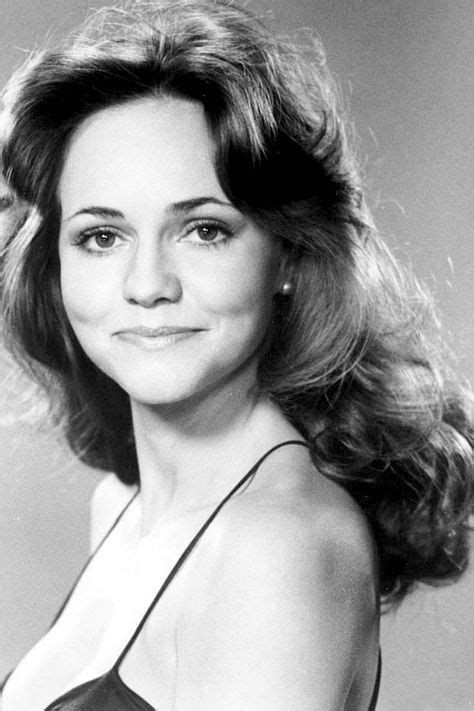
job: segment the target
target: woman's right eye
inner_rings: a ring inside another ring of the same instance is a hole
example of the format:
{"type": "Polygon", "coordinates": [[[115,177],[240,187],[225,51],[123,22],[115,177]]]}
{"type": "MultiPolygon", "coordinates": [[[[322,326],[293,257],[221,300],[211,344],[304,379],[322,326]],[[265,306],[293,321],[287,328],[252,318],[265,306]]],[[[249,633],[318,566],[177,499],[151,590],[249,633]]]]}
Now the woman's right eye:
{"type": "Polygon", "coordinates": [[[110,228],[95,228],[81,233],[76,243],[80,248],[87,252],[102,254],[106,253],[117,247],[117,242],[120,238],[120,235],[117,231],[110,228]]]}

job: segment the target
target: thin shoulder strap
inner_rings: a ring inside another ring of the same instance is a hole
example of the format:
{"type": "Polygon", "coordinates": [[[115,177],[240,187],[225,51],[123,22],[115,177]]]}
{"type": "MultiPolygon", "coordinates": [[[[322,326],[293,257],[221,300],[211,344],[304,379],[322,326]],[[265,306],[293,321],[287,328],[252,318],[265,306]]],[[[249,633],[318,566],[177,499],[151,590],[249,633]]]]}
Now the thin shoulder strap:
{"type": "Polygon", "coordinates": [[[56,614],[50,626],[50,630],[54,626],[62,614],[79,582],[92,561],[107,540],[139,493],[139,489],[138,488],[134,495],[130,499],[121,511],[113,523],[94,550],[85,563],[78,574],[70,590],[60,608],[56,614]]]}
{"type": "Polygon", "coordinates": [[[187,558],[202,536],[221,510],[232,497],[256,472],[265,459],[276,450],[284,446],[296,444],[308,447],[307,443],[301,440],[288,440],[275,445],[262,456],[232,489],[217,506],[182,553],[147,609],[137,627],[114,665],[113,669],[117,670],[123,660],[134,643],[140,633],[151,613],[180,568],[187,558]]]}
{"type": "Polygon", "coordinates": [[[368,711],[375,711],[378,697],[380,688],[381,677],[382,669],[382,660],[381,651],[379,647],[378,661],[376,677],[376,681],[375,682],[371,700],[368,711]]]}

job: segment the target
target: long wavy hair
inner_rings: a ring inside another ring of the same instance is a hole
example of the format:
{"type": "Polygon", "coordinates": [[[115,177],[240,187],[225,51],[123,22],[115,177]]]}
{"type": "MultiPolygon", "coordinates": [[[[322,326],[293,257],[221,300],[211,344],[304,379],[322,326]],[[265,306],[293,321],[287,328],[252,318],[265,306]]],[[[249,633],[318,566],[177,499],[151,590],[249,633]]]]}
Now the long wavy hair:
{"type": "Polygon", "coordinates": [[[60,215],[57,186],[69,140],[81,122],[95,111],[150,95],[184,97],[201,102],[216,146],[215,170],[229,201],[284,244],[295,288],[291,297],[277,301],[257,380],[261,391],[271,397],[310,443],[314,464],[327,476],[339,482],[352,494],[369,518],[380,552],[381,591],[384,602],[398,602],[417,580],[433,583],[456,579],[468,562],[468,519],[473,507],[472,462],[473,434],[464,396],[442,365],[437,339],[426,335],[437,328],[429,296],[397,266],[370,220],[354,158],[348,143],[334,85],[326,69],[322,49],[314,39],[303,47],[275,39],[251,13],[228,2],[136,2],[96,12],[80,31],[56,47],[36,52],[13,76],[4,92],[3,157],[5,175],[14,194],[29,206],[29,215],[21,228],[3,239],[1,282],[4,342],[20,363],[50,395],[54,420],[62,423],[70,447],[87,465],[115,472],[124,483],[135,484],[139,477],[128,396],[87,358],[76,339],[64,311],[59,286],[58,236],[60,215]]]}

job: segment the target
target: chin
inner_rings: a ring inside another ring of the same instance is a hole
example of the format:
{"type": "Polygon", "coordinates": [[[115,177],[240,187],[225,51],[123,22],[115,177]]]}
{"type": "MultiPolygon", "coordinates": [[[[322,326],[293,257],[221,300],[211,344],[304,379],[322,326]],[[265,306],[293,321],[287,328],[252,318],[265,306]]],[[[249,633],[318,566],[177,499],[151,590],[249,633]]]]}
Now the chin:
{"type": "Polygon", "coordinates": [[[147,406],[164,407],[188,403],[205,398],[207,394],[223,385],[226,378],[223,374],[204,372],[199,373],[189,368],[139,368],[135,363],[135,369],[132,373],[129,367],[127,372],[108,371],[107,375],[119,385],[128,395],[133,402],[147,406]]]}
{"type": "Polygon", "coordinates": [[[180,403],[190,406],[204,400],[208,397],[226,391],[231,387],[236,391],[243,391],[250,382],[256,380],[256,354],[249,349],[250,353],[242,352],[240,359],[235,353],[226,353],[214,358],[207,354],[207,358],[189,357],[178,353],[146,354],[137,354],[136,358],[131,358],[129,352],[126,356],[104,358],[102,354],[90,353],[89,356],[103,372],[123,389],[133,402],[149,406],[175,406],[180,403]]]}
{"type": "Polygon", "coordinates": [[[207,401],[221,400],[222,396],[227,400],[230,391],[243,394],[256,382],[256,369],[252,363],[247,362],[236,369],[228,369],[221,366],[211,370],[205,369],[199,372],[184,369],[174,370],[164,370],[160,373],[143,371],[128,373],[122,377],[116,373],[108,373],[110,377],[127,393],[132,402],[147,407],[161,408],[177,411],[177,406],[191,410],[207,401]]]}
{"type": "Polygon", "coordinates": [[[193,382],[186,381],[184,378],[157,377],[155,373],[153,377],[143,378],[138,377],[126,378],[115,377],[112,373],[111,377],[128,395],[132,401],[149,406],[163,406],[175,404],[188,401],[199,394],[205,387],[193,382]]]}
{"type": "Polygon", "coordinates": [[[192,390],[187,391],[183,389],[173,391],[169,389],[161,388],[150,388],[146,390],[138,388],[127,390],[131,402],[146,407],[160,409],[174,409],[188,405],[193,401],[203,397],[205,393],[192,390]]]}

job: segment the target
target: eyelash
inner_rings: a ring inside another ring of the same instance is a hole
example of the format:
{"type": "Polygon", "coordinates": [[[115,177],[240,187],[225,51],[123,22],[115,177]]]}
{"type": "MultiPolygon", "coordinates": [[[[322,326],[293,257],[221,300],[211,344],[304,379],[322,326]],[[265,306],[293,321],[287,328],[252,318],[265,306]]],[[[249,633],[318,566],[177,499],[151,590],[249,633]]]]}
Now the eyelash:
{"type": "MultiPolygon", "coordinates": [[[[214,248],[226,246],[233,235],[233,231],[221,222],[213,219],[201,219],[193,221],[186,229],[185,236],[189,235],[194,231],[200,228],[213,228],[218,230],[224,236],[220,239],[193,243],[193,245],[199,248],[203,248],[214,247],[214,248]]],[[[87,247],[86,243],[90,240],[99,235],[113,235],[120,238],[120,232],[114,228],[106,226],[104,227],[98,227],[87,230],[80,234],[75,241],[75,245],[88,254],[93,254],[101,257],[106,255],[112,251],[113,247],[101,249],[91,249],[87,247]]]]}
{"type": "Polygon", "coordinates": [[[105,226],[107,227],[99,227],[90,229],[83,232],[74,240],[74,246],[76,246],[84,252],[90,255],[95,255],[101,257],[106,256],[112,249],[91,249],[85,244],[95,237],[101,235],[113,235],[118,238],[121,234],[113,228],[105,226]]]}
{"type": "Polygon", "coordinates": [[[216,228],[223,236],[223,238],[210,241],[204,241],[195,243],[195,246],[199,248],[204,247],[219,247],[227,245],[229,240],[233,236],[234,232],[221,222],[213,219],[200,219],[202,220],[197,220],[190,224],[187,229],[186,234],[187,235],[200,228],[216,228]]]}

